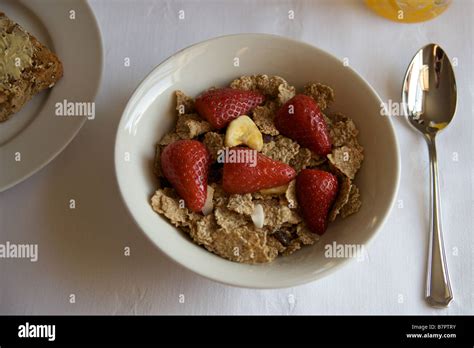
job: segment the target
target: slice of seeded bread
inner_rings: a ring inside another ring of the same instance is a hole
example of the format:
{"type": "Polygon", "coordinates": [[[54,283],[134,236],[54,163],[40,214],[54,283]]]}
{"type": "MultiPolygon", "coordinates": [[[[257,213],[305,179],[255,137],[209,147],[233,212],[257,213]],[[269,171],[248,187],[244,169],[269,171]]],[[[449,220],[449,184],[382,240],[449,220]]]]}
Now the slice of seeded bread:
{"type": "MultiPolygon", "coordinates": [[[[32,47],[28,52],[32,52],[31,59],[31,64],[23,68],[20,68],[21,74],[18,78],[8,75],[7,70],[8,59],[14,59],[14,54],[10,56],[6,54],[7,50],[2,50],[3,57],[0,56],[0,122],[6,121],[15,113],[19,111],[23,106],[27,102],[36,94],[45,89],[53,87],[56,82],[63,76],[63,67],[58,57],[45,46],[38,41],[35,37],[28,33],[18,24],[8,18],[4,13],[0,12],[0,40],[5,39],[6,35],[10,34],[19,35],[26,35],[32,47]]],[[[4,40],[6,43],[8,50],[8,40],[4,40]]]]}

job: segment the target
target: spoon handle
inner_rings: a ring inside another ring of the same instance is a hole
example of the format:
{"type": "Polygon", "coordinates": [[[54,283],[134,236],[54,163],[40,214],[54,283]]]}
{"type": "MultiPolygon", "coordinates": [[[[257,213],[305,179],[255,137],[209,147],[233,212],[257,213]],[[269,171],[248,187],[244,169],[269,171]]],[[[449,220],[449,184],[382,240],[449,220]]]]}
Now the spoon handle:
{"type": "Polygon", "coordinates": [[[446,259],[443,240],[439,199],[438,174],[438,170],[436,148],[434,136],[427,138],[430,160],[431,201],[430,220],[431,220],[430,229],[430,235],[426,290],[426,299],[430,305],[437,307],[447,307],[453,298],[446,259]]]}

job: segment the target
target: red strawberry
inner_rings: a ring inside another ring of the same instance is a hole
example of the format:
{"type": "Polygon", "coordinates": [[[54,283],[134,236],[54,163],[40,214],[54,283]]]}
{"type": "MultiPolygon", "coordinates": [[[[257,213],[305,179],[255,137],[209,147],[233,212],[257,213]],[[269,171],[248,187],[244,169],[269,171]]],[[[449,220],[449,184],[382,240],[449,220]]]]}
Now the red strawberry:
{"type": "Polygon", "coordinates": [[[242,194],[255,192],[264,189],[280,186],[286,184],[296,176],[295,170],[290,166],[284,163],[274,160],[259,153],[255,150],[244,148],[232,148],[227,150],[229,151],[229,161],[224,163],[223,172],[223,189],[227,192],[233,194],[237,193],[242,194]],[[249,155],[252,150],[256,155],[254,163],[247,161],[244,163],[231,163],[232,159],[232,152],[234,152],[236,158],[243,158],[249,155]]]}
{"type": "Polygon", "coordinates": [[[177,192],[184,200],[188,208],[195,212],[201,211],[206,200],[207,194],[207,184],[210,160],[210,155],[205,145],[196,140],[179,140],[166,146],[161,155],[161,165],[163,173],[166,178],[173,186],[177,192]]]}
{"type": "Polygon", "coordinates": [[[310,97],[302,94],[298,94],[282,106],[278,111],[274,120],[274,124],[280,133],[294,140],[304,147],[308,148],[317,154],[323,156],[331,153],[331,141],[329,135],[328,128],[323,116],[317,103],[310,97]]]}
{"type": "Polygon", "coordinates": [[[327,219],[328,213],[337,196],[338,190],[338,181],[335,175],[325,171],[310,169],[305,169],[300,171],[296,179],[296,192],[297,200],[300,206],[302,216],[310,230],[319,235],[323,235],[327,227],[327,219]]]}
{"type": "Polygon", "coordinates": [[[262,93],[255,91],[247,91],[228,88],[223,88],[206,91],[198,97],[195,102],[195,107],[200,116],[206,119],[214,128],[219,129],[223,128],[231,121],[239,116],[246,114],[255,107],[263,102],[265,98],[262,93]]]}

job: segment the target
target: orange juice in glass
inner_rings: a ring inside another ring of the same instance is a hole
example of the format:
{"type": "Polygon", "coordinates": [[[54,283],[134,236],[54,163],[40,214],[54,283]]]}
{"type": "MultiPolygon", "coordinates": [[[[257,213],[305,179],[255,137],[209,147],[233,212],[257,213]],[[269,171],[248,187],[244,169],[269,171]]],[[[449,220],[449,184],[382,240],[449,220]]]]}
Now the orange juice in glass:
{"type": "Polygon", "coordinates": [[[426,21],[438,16],[446,10],[452,1],[453,0],[365,0],[366,4],[379,15],[398,22],[409,23],[426,21]]]}

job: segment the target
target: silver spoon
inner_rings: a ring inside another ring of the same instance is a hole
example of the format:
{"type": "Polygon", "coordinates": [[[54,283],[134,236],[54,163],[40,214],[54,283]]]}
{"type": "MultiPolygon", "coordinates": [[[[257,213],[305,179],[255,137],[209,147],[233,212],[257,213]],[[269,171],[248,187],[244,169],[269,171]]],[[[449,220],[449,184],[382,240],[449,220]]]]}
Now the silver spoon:
{"type": "Polygon", "coordinates": [[[444,248],[441,220],[438,181],[438,171],[435,141],[436,135],[450,123],[455,115],[457,100],[457,91],[454,73],[449,59],[441,47],[436,44],[429,44],[418,51],[410,63],[404,79],[402,94],[402,100],[405,113],[408,117],[409,123],[415,128],[422,133],[428,145],[430,161],[431,194],[430,235],[426,289],[426,299],[430,305],[437,307],[447,307],[453,298],[444,248]]]}

